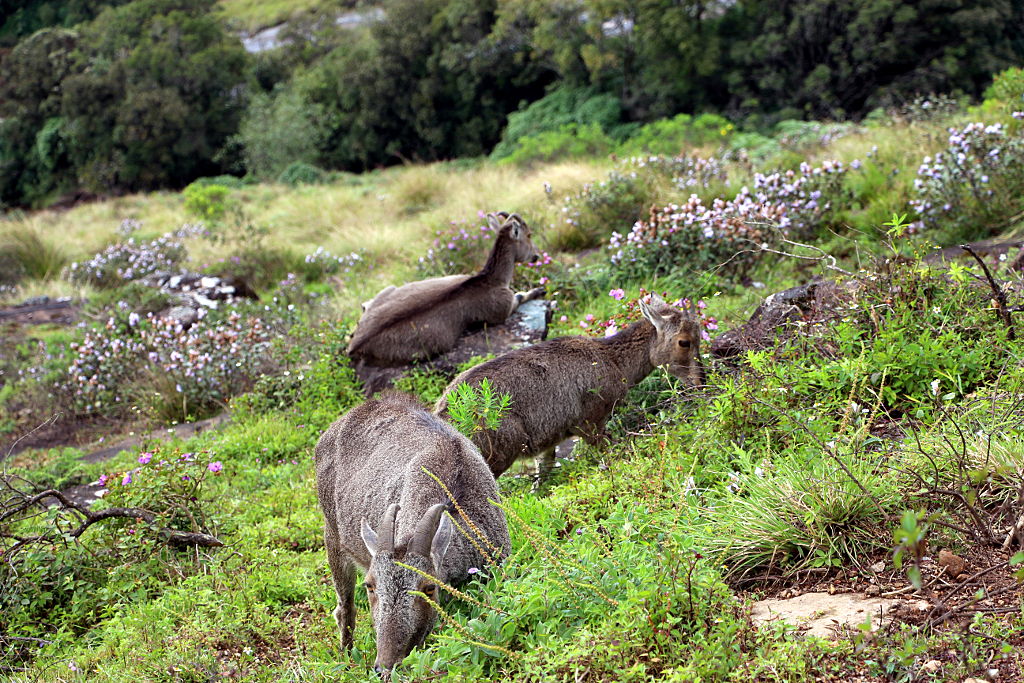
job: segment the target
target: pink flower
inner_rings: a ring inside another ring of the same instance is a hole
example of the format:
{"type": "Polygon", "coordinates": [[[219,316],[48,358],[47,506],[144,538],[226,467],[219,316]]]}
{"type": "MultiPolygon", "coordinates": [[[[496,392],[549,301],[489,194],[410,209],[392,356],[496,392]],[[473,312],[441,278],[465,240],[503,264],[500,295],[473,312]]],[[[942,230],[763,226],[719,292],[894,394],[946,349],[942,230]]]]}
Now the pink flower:
{"type": "Polygon", "coordinates": [[[594,316],[592,314],[588,314],[584,317],[587,322],[591,322],[594,320],[594,316]]]}
{"type": "Polygon", "coordinates": [[[216,461],[208,464],[208,470],[213,473],[217,473],[221,471],[223,467],[221,461],[216,461]]]}
{"type": "Polygon", "coordinates": [[[606,329],[605,333],[605,337],[610,337],[614,335],[618,332],[618,328],[613,324],[606,329]]]}
{"type": "Polygon", "coordinates": [[[588,327],[588,323],[584,321],[580,321],[579,326],[582,328],[586,328],[588,327]]]}
{"type": "Polygon", "coordinates": [[[542,276],[539,281],[539,284],[543,285],[549,282],[549,278],[545,276],[542,276]]]}
{"type": "Polygon", "coordinates": [[[139,463],[144,465],[149,463],[151,461],[152,455],[151,453],[144,453],[139,456],[138,461],[139,463]]]}
{"type": "Polygon", "coordinates": [[[568,321],[568,316],[566,315],[562,315],[559,320],[564,323],[568,321]]]}
{"type": "Polygon", "coordinates": [[[103,486],[105,485],[109,477],[105,474],[101,474],[97,481],[98,485],[103,486]]]}
{"type": "Polygon", "coordinates": [[[620,289],[614,289],[610,290],[609,295],[616,300],[621,300],[625,297],[625,293],[623,289],[619,288],[620,289]]]}

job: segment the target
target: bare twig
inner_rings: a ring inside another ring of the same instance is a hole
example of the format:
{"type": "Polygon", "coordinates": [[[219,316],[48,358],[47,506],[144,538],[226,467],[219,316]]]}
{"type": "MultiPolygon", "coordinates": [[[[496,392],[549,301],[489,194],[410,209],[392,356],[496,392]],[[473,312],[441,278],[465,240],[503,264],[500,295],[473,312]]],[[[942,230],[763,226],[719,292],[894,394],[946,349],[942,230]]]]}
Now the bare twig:
{"type": "Polygon", "coordinates": [[[1011,316],[1008,308],[1006,295],[1001,286],[996,282],[984,260],[977,254],[969,244],[961,244],[960,248],[970,254],[981,266],[993,293],[997,308],[997,314],[1004,323],[1007,329],[1007,336],[1009,340],[1015,340],[1015,333],[1011,316]]]}

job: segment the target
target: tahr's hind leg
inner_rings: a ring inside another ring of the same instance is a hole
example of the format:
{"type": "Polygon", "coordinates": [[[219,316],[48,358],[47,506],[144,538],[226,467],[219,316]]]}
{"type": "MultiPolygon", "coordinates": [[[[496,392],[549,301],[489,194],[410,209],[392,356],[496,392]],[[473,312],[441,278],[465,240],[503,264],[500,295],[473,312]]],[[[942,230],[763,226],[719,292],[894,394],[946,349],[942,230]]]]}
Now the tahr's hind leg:
{"type": "Polygon", "coordinates": [[[536,456],[536,477],[533,486],[535,492],[539,490],[555,465],[555,457],[557,445],[541,453],[536,456]]]}

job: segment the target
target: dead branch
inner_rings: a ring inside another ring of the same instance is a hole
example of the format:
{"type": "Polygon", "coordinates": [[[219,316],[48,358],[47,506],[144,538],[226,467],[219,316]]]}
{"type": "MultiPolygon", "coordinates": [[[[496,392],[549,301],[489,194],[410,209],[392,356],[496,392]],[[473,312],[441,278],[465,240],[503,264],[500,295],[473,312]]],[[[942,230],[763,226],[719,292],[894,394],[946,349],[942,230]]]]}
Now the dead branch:
{"type": "MultiPolygon", "coordinates": [[[[54,542],[63,539],[76,539],[94,524],[109,519],[135,519],[155,526],[159,516],[144,508],[120,507],[113,507],[95,511],[84,505],[72,501],[61,492],[54,489],[49,489],[30,496],[19,491],[21,500],[7,500],[0,518],[0,524],[17,518],[37,506],[45,509],[45,500],[52,499],[56,500],[60,510],[73,513],[79,519],[77,527],[67,531],[57,531],[24,537],[19,537],[7,531],[3,534],[16,542],[5,553],[8,561],[21,549],[31,544],[54,542]]],[[[219,547],[225,545],[220,540],[209,534],[197,532],[189,532],[158,526],[157,533],[168,544],[182,546],[219,547]]]]}
{"type": "Polygon", "coordinates": [[[984,260],[977,254],[969,244],[961,244],[960,247],[974,258],[982,268],[994,296],[994,301],[996,302],[997,314],[1004,324],[1007,329],[1007,335],[1009,340],[1015,340],[1015,333],[1011,316],[1008,306],[1006,294],[1000,285],[996,282],[984,260]]]}

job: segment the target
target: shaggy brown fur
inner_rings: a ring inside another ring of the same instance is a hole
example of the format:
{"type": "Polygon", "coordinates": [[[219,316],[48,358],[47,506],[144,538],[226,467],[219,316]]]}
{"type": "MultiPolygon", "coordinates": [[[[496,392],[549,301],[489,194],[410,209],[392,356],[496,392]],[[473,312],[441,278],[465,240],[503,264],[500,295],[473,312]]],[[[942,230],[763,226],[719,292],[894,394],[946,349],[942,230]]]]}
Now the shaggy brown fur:
{"type": "MultiPolygon", "coordinates": [[[[423,598],[408,594],[418,590],[438,601],[436,582],[395,563],[410,565],[449,585],[467,581],[470,567],[484,568],[488,561],[443,513],[451,501],[436,481],[423,472],[424,468],[443,481],[461,508],[487,538],[497,561],[509,553],[510,545],[504,513],[487,500],[499,500],[498,487],[475,445],[407,395],[392,392],[353,409],[325,431],[315,449],[318,496],[325,520],[324,539],[339,604],[334,612],[344,650],[353,646],[355,565],[365,570],[367,590],[377,637],[376,669],[389,671],[428,636],[437,614],[423,598]]],[[[456,514],[456,523],[465,528],[465,522],[456,514]]]]}
{"type": "Polygon", "coordinates": [[[430,358],[453,348],[464,331],[475,323],[500,324],[523,302],[543,296],[543,287],[527,293],[515,293],[510,287],[515,263],[537,260],[539,255],[531,240],[531,231],[518,215],[500,213],[488,215],[488,222],[498,231],[495,243],[484,267],[475,275],[457,275],[418,281],[398,287],[390,286],[364,304],[364,312],[348,347],[349,357],[379,366],[393,366],[430,358]]]}
{"type": "Polygon", "coordinates": [[[476,384],[488,378],[495,394],[508,393],[512,399],[511,405],[496,431],[484,430],[472,437],[496,477],[502,474],[517,458],[543,453],[537,468],[542,477],[553,464],[555,446],[573,433],[594,444],[605,438],[604,426],[615,405],[624,398],[629,389],[652,372],[655,367],[665,365],[672,374],[685,379],[692,385],[704,384],[704,372],[699,353],[700,329],[696,319],[654,297],[650,305],[641,304],[645,318],[609,338],[568,337],[551,340],[513,351],[464,372],[453,380],[435,406],[434,413],[446,418],[448,396],[459,383],[476,384]]]}

